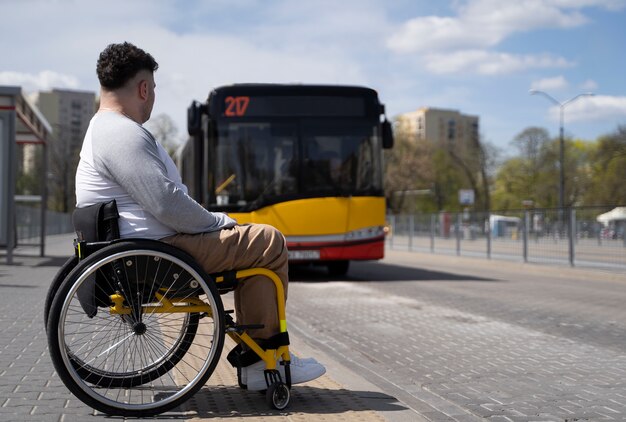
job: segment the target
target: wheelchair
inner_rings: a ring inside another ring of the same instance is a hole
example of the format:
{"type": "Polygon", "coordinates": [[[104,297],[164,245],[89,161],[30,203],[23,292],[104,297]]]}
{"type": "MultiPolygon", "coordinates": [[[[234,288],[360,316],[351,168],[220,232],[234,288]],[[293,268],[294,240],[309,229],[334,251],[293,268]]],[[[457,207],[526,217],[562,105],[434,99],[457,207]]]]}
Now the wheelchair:
{"type": "Polygon", "coordinates": [[[97,204],[96,225],[108,227],[104,236],[98,228],[88,241],[77,228],[78,239],[74,241],[75,255],[67,260],[53,280],[46,298],[44,314],[50,356],[59,377],[72,394],[89,406],[108,415],[131,417],[149,417],[165,412],[183,404],[207,382],[219,362],[226,334],[238,344],[227,358],[237,369],[239,387],[246,388],[242,380],[241,363],[252,354],[257,362],[261,358],[265,362],[266,400],[271,408],[282,410],[289,404],[291,383],[289,344],[286,324],[284,291],[281,281],[275,273],[261,267],[209,275],[186,253],[164,242],[146,239],[120,239],[116,219],[102,220],[103,204],[97,204]],[[240,280],[253,275],[262,275],[271,279],[276,287],[277,304],[282,342],[264,348],[247,334],[246,330],[262,327],[258,325],[238,326],[231,316],[232,311],[224,310],[220,295],[232,291],[240,280]],[[277,359],[284,368],[284,379],[277,367],[277,359]]]}

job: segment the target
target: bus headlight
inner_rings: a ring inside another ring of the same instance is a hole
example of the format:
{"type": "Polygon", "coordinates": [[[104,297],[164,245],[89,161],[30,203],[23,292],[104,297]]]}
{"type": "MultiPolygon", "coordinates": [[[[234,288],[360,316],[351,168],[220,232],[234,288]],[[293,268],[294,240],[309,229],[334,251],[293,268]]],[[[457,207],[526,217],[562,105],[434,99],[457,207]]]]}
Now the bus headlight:
{"type": "Polygon", "coordinates": [[[356,230],[346,233],[346,241],[355,241],[371,239],[379,237],[384,236],[384,226],[372,226],[374,227],[369,227],[356,230]]]}

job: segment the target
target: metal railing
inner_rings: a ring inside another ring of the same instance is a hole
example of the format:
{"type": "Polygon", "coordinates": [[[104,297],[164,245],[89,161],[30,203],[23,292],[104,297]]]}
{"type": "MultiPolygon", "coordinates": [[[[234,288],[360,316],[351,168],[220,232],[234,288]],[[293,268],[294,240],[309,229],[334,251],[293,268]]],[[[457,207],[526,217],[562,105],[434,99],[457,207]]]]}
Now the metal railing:
{"type": "MultiPolygon", "coordinates": [[[[16,205],[16,234],[18,246],[27,244],[28,242],[39,238],[41,233],[41,212],[39,207],[24,205],[16,205]]],[[[45,217],[45,234],[48,235],[70,233],[74,231],[69,214],[47,210],[45,217]]]]}
{"type": "Polygon", "coordinates": [[[579,207],[559,209],[535,209],[508,211],[419,214],[388,215],[389,231],[386,245],[391,249],[450,254],[498,259],[517,260],[528,262],[561,264],[622,269],[626,269],[626,220],[608,227],[597,221],[597,216],[615,207],[579,207]]]}

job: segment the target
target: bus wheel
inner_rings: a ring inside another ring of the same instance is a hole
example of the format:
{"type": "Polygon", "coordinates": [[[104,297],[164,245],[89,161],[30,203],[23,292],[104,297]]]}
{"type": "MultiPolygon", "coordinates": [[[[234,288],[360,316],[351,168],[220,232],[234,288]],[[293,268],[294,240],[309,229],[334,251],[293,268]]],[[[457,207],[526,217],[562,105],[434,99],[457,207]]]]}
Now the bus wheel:
{"type": "Polygon", "coordinates": [[[328,263],[328,269],[329,275],[334,276],[345,276],[349,268],[350,261],[346,260],[342,261],[333,261],[328,263]]]}

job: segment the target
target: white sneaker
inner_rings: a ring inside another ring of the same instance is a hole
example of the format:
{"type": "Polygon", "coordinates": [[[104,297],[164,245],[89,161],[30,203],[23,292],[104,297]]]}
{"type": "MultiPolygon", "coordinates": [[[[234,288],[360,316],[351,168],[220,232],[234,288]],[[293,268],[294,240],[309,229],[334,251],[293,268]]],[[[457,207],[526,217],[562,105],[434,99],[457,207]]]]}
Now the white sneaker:
{"type": "MultiPolygon", "coordinates": [[[[296,361],[301,362],[312,362],[316,363],[317,361],[313,358],[299,358],[290,352],[290,366],[294,366],[296,361]]],[[[247,382],[247,371],[242,368],[241,371],[241,383],[245,385],[247,382]]],[[[263,364],[263,360],[255,363],[260,365],[264,371],[265,367],[263,364]]],[[[284,365],[280,365],[280,359],[277,363],[277,367],[284,368],[284,365]]],[[[282,371],[280,375],[284,377],[284,371],[282,371]]],[[[255,366],[254,365],[249,366],[255,366]]]]}
{"type": "MultiPolygon", "coordinates": [[[[318,362],[313,358],[302,359],[297,357],[290,353],[290,365],[291,381],[292,385],[307,382],[315,379],[323,375],[326,371],[325,367],[318,362]]],[[[265,390],[267,387],[264,376],[265,362],[261,360],[252,365],[241,369],[241,383],[247,385],[247,389],[253,391],[265,390]]],[[[284,381],[286,382],[284,366],[278,363],[277,367],[284,381]]]]}

